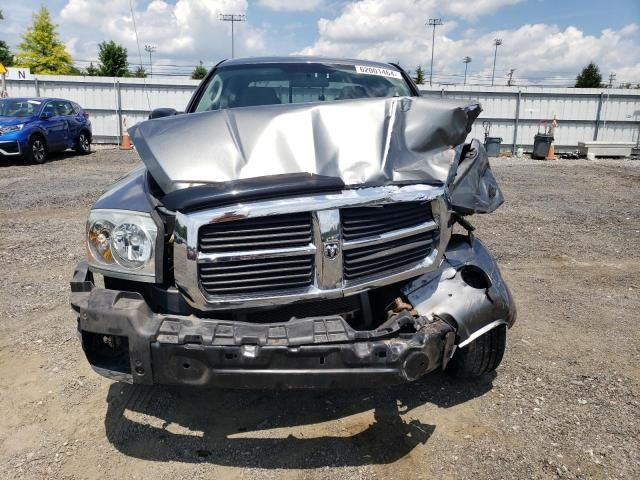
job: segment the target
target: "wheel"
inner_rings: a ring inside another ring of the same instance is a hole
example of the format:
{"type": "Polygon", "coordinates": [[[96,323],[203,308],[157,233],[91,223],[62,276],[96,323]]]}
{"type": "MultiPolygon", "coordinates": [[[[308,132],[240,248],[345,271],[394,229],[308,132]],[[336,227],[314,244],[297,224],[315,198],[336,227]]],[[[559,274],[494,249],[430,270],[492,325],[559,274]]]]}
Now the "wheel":
{"type": "Polygon", "coordinates": [[[32,163],[41,164],[46,162],[48,155],[48,151],[46,143],[44,139],[41,135],[33,135],[29,141],[28,147],[28,151],[26,153],[27,159],[32,163]]]}
{"type": "Polygon", "coordinates": [[[456,351],[446,369],[451,374],[456,377],[467,379],[479,377],[493,371],[500,365],[505,351],[506,343],[506,325],[501,325],[491,330],[464,347],[456,351]]]}
{"type": "Polygon", "coordinates": [[[91,141],[89,136],[86,131],[82,131],[77,138],[76,143],[75,149],[78,154],[85,155],[91,153],[91,145],[90,147],[91,141]]]}

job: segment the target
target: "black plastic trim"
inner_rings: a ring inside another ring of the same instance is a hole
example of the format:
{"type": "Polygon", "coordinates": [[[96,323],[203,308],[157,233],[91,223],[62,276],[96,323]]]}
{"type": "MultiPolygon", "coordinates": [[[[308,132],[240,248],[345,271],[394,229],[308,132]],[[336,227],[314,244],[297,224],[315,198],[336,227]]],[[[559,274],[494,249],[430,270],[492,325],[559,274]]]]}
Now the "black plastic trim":
{"type": "Polygon", "coordinates": [[[166,194],[161,200],[166,208],[175,211],[187,212],[208,207],[214,205],[218,206],[242,201],[282,197],[289,197],[304,194],[339,192],[345,188],[344,183],[338,178],[304,173],[296,174],[266,176],[249,179],[197,186],[178,190],[166,194]]]}

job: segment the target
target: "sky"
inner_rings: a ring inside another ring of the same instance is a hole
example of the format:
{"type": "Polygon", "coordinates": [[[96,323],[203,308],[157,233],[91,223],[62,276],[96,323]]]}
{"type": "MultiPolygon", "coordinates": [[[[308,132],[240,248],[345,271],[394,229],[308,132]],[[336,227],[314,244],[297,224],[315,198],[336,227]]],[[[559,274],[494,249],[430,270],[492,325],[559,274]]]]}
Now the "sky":
{"type": "Polygon", "coordinates": [[[219,13],[245,14],[246,22],[236,24],[236,56],[288,55],[295,54],[347,57],[396,62],[413,72],[419,64],[429,73],[433,32],[425,23],[431,18],[441,18],[444,24],[436,28],[434,69],[434,84],[462,83],[464,75],[463,57],[470,56],[469,83],[490,84],[494,54],[493,39],[500,38],[503,43],[498,49],[495,74],[496,84],[506,84],[507,73],[513,68],[515,83],[571,84],[583,66],[592,61],[597,62],[606,80],[612,71],[616,76],[614,83],[640,83],[640,0],[447,0],[250,0],[3,0],[1,8],[6,19],[0,23],[0,37],[15,50],[21,35],[30,24],[33,12],[43,5],[48,7],[59,28],[60,37],[80,68],[97,59],[98,43],[112,39],[128,48],[130,64],[150,63],[143,45],[155,45],[157,50],[153,57],[154,73],[188,74],[200,60],[208,68],[231,55],[231,26],[218,20],[219,13]]]}

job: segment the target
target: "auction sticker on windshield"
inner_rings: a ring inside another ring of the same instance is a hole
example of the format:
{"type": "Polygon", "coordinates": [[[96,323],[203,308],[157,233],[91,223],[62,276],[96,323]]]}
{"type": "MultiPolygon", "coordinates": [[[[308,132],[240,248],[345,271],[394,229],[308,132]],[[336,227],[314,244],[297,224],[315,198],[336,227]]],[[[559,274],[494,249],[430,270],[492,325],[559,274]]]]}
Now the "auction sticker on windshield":
{"type": "Polygon", "coordinates": [[[381,76],[401,79],[402,75],[397,70],[388,69],[372,66],[359,65],[355,65],[356,72],[364,74],[376,75],[381,76]]]}

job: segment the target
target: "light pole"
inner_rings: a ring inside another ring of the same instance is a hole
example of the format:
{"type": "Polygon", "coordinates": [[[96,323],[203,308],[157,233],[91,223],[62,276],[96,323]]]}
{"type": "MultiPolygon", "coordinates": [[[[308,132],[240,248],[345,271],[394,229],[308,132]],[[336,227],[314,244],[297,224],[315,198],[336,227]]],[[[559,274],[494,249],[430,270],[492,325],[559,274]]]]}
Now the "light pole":
{"type": "Polygon", "coordinates": [[[471,57],[467,56],[465,56],[463,60],[463,63],[465,63],[465,68],[464,81],[464,85],[466,85],[467,73],[468,64],[472,61],[471,57]]]}
{"type": "Polygon", "coordinates": [[[155,45],[152,45],[146,44],[144,48],[146,52],[148,52],[150,60],[150,77],[154,76],[153,75],[152,66],[152,54],[156,52],[157,48],[155,45]]]}
{"type": "Polygon", "coordinates": [[[434,51],[435,47],[435,34],[436,26],[444,24],[443,23],[441,18],[430,18],[426,24],[433,27],[432,46],[431,64],[430,71],[430,86],[432,86],[433,72],[434,51]]]}
{"type": "Polygon", "coordinates": [[[493,64],[492,81],[491,85],[494,86],[495,68],[496,64],[497,52],[498,46],[502,45],[502,39],[496,38],[493,43],[495,45],[494,60],[493,64]]]}
{"type": "Polygon", "coordinates": [[[239,22],[246,21],[246,15],[242,14],[219,14],[219,21],[231,22],[232,35],[232,59],[235,55],[234,40],[234,23],[239,22]]]}

